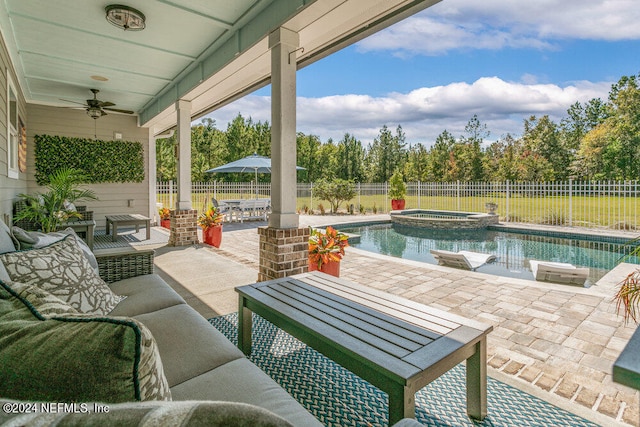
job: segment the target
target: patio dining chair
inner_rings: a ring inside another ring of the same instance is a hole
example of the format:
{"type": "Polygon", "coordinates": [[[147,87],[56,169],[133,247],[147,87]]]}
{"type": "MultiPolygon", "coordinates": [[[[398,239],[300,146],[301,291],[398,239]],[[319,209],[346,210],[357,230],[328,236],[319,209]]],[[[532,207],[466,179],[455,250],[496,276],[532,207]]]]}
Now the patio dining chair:
{"type": "Polygon", "coordinates": [[[231,205],[228,204],[223,201],[219,202],[216,198],[212,198],[212,205],[220,210],[220,212],[223,216],[225,222],[230,221],[231,221],[232,209],[231,205]]]}

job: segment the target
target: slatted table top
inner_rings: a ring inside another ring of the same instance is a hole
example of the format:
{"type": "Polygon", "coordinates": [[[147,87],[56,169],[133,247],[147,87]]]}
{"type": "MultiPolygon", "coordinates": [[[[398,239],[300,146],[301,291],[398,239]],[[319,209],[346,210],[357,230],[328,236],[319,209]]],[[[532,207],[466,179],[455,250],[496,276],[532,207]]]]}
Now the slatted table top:
{"type": "Polygon", "coordinates": [[[119,214],[115,215],[106,215],[105,217],[107,221],[114,222],[137,222],[150,221],[150,218],[144,216],[140,214],[119,214]]]}
{"type": "MultiPolygon", "coordinates": [[[[300,275],[235,288],[241,296],[269,311],[273,311],[297,328],[334,347],[334,354],[343,353],[355,360],[384,372],[384,376],[397,382],[405,383],[459,350],[469,346],[481,339],[492,330],[492,326],[478,322],[402,298],[319,273],[307,273],[300,275]]],[[[261,310],[255,310],[259,315],[261,310]]]]}

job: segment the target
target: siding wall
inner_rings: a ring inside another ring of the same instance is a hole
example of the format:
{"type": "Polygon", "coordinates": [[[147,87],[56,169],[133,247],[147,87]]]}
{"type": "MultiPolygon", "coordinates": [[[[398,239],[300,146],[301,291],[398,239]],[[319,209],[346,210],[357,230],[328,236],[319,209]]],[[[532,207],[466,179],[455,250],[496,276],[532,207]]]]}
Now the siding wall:
{"type": "Polygon", "coordinates": [[[89,186],[97,193],[99,200],[86,202],[88,210],[93,210],[97,228],[105,228],[105,215],[112,214],[131,214],[135,213],[149,216],[149,135],[149,129],[137,127],[137,117],[115,114],[109,114],[96,120],[90,118],[83,109],[59,108],[32,104],[28,104],[27,109],[29,120],[27,124],[27,139],[28,143],[27,164],[28,168],[26,176],[29,193],[35,192],[40,190],[35,182],[33,145],[34,135],[43,134],[94,139],[94,134],[100,140],[112,140],[115,131],[123,134],[123,140],[142,142],[145,152],[145,180],[140,183],[126,183],[98,184],[89,186]],[[128,207],[128,200],[133,200],[133,207],[128,207]]]}
{"type": "Polygon", "coordinates": [[[9,72],[16,90],[18,99],[18,108],[19,114],[23,121],[28,126],[28,120],[25,101],[23,97],[11,62],[4,41],[0,35],[0,219],[7,221],[12,212],[13,203],[16,198],[17,194],[27,191],[26,174],[20,173],[18,179],[8,178],[8,162],[7,153],[8,149],[7,140],[7,87],[8,83],[7,72],[9,72]]]}

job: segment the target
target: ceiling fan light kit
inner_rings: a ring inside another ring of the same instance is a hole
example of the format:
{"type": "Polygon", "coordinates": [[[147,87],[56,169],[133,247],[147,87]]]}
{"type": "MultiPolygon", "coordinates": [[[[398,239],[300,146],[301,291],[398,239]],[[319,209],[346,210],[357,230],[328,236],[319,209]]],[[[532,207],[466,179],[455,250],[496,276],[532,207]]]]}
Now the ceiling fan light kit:
{"type": "Polygon", "coordinates": [[[94,119],[97,119],[101,117],[105,114],[100,108],[94,107],[88,107],[86,111],[89,116],[94,119]]]}
{"type": "Polygon", "coordinates": [[[89,89],[93,94],[93,99],[87,99],[85,103],[79,103],[79,102],[62,99],[60,99],[64,101],[82,105],[84,106],[88,116],[95,120],[107,114],[105,110],[124,114],[134,114],[133,111],[121,109],[113,108],[116,104],[108,101],[102,101],[97,99],[97,95],[100,91],[97,89],[89,89]]]}
{"type": "Polygon", "coordinates": [[[109,5],[105,7],[107,21],[113,25],[127,31],[139,31],[145,29],[145,15],[141,12],[129,6],[115,4],[113,5],[109,5]]]}

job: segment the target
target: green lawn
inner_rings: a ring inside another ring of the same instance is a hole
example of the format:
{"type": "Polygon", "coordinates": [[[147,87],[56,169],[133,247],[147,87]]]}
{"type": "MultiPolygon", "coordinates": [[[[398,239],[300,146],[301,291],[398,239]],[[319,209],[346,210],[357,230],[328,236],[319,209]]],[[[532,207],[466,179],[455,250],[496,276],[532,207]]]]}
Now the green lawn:
{"type": "MultiPolygon", "coordinates": [[[[607,227],[615,229],[635,229],[640,219],[640,198],[632,197],[609,197],[603,196],[595,197],[573,196],[570,201],[568,196],[556,197],[533,197],[511,196],[508,201],[503,197],[495,197],[490,199],[486,196],[473,197],[437,196],[421,196],[419,203],[417,196],[406,196],[406,209],[414,208],[471,212],[485,212],[484,204],[490,200],[498,204],[497,212],[503,222],[522,222],[593,227],[607,227]]],[[[355,213],[359,213],[359,206],[363,206],[367,213],[387,213],[391,208],[385,194],[363,195],[341,204],[340,209],[344,213],[352,203],[355,213]]],[[[297,200],[297,209],[302,213],[312,205],[314,214],[319,214],[321,204],[328,214],[330,207],[330,202],[300,196],[297,200]]],[[[192,202],[195,209],[200,210],[209,205],[213,194],[204,192],[192,194],[192,202]]],[[[218,200],[248,198],[247,193],[217,193],[218,200]]],[[[170,207],[168,194],[158,194],[158,202],[170,207]]],[[[175,204],[175,194],[172,200],[175,204]]]]}

